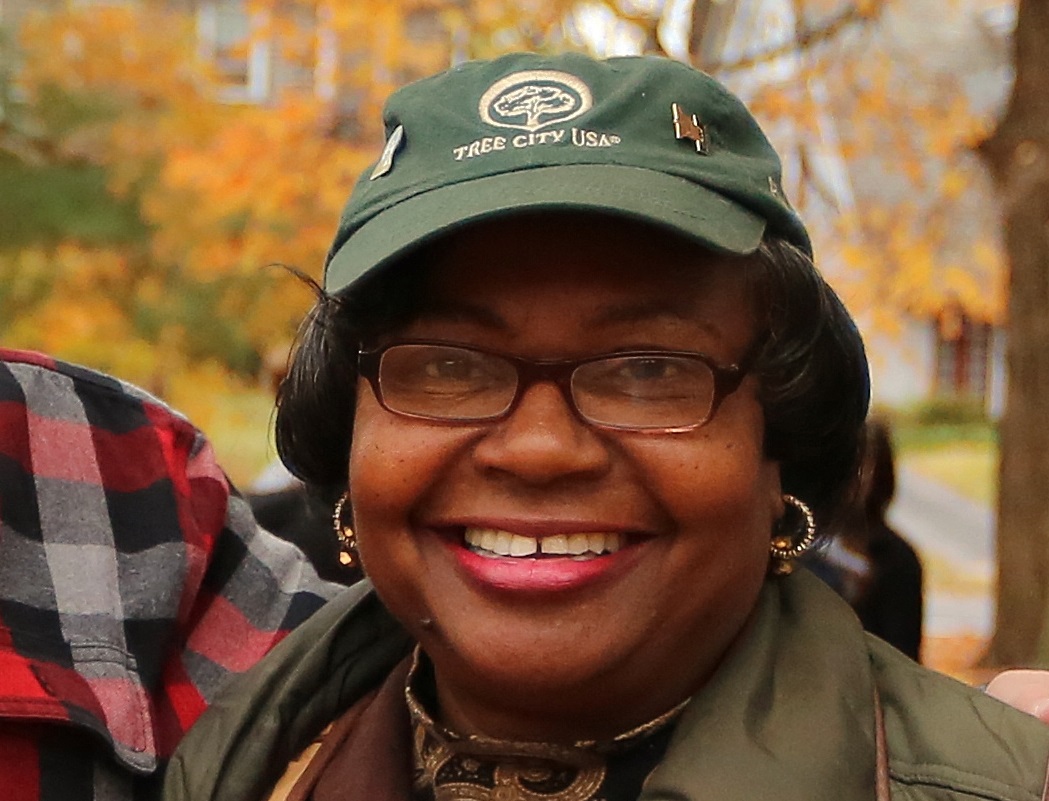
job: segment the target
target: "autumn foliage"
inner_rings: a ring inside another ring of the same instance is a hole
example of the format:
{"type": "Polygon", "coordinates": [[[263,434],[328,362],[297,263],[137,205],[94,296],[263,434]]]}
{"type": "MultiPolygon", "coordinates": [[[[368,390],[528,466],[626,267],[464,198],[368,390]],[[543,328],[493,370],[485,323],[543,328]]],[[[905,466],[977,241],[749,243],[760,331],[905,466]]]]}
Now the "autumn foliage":
{"type": "MultiPolygon", "coordinates": [[[[316,278],[348,189],[381,144],[381,101],[396,86],[462,59],[517,49],[561,49],[594,45],[593,23],[581,25],[580,4],[566,0],[244,0],[250,23],[242,40],[209,48],[203,40],[198,13],[145,1],[118,5],[48,4],[29,13],[8,34],[5,115],[0,126],[0,180],[20,178],[28,188],[53,179],[54,217],[66,223],[57,234],[43,224],[0,242],[0,334],[5,344],[32,347],[108,369],[169,396],[196,417],[206,416],[208,392],[257,377],[265,355],[286,346],[312,297],[309,288],[277,265],[291,265],[316,278]],[[260,97],[231,96],[228,65],[256,57],[263,46],[271,79],[260,97]]],[[[922,84],[896,54],[866,35],[892,2],[848,4],[850,18],[834,24],[841,3],[809,0],[796,3],[808,28],[827,35],[785,40],[748,64],[707,64],[748,98],[788,156],[788,190],[815,230],[821,261],[856,310],[889,327],[902,316],[958,307],[981,319],[997,320],[1002,312],[1002,265],[991,234],[959,230],[951,212],[980,178],[971,161],[971,147],[989,128],[950,81],[922,84]],[[828,159],[846,163],[859,188],[849,194],[836,187],[828,159]],[[753,70],[789,61],[772,79],[754,80],[753,70]],[[836,119],[830,150],[828,120],[836,119]]],[[[634,32],[638,48],[667,51],[670,3],[624,4],[608,0],[587,5],[634,32]]]]}
{"type": "MultiPolygon", "coordinates": [[[[791,79],[761,85],[750,100],[758,115],[788,133],[781,147],[794,167],[789,192],[812,229],[822,267],[868,326],[893,332],[904,318],[924,319],[961,314],[985,322],[1002,323],[1005,304],[1005,271],[998,242],[999,215],[993,205],[993,189],[973,150],[992,129],[996,107],[976,108],[963,74],[954,74],[895,41],[885,18],[899,2],[859,3],[856,20],[833,41],[814,43],[809,49],[779,57],[781,62],[790,59],[791,79]]],[[[958,2],[944,4],[961,14],[958,2]]]]}
{"type": "Polygon", "coordinates": [[[269,68],[281,71],[264,97],[232,103],[221,60],[202,43],[197,14],[150,2],[30,11],[8,36],[4,125],[0,129],[0,181],[22,182],[58,204],[53,214],[63,231],[41,223],[26,234],[13,221],[0,251],[0,332],[6,344],[35,348],[112,371],[170,397],[197,417],[206,416],[208,391],[255,376],[266,354],[286,346],[312,297],[310,290],[277,265],[293,265],[316,278],[348,189],[381,142],[381,100],[397,85],[447,66],[455,50],[468,56],[550,40],[567,4],[495,2],[440,3],[429,0],[343,3],[251,0],[245,5],[251,22],[247,37],[226,47],[225,59],[245,62],[260,45],[268,48],[269,68]],[[100,179],[96,191],[79,190],[92,176],[100,179]],[[54,177],[54,186],[40,184],[44,176],[54,177]]]}

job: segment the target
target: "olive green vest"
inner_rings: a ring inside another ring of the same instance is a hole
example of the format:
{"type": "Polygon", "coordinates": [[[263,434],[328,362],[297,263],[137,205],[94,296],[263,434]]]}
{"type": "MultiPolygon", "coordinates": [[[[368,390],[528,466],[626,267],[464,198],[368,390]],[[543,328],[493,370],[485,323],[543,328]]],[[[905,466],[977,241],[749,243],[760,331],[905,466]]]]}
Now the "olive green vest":
{"type": "MultiPolygon", "coordinates": [[[[879,705],[883,717],[891,798],[897,801],[1038,801],[1042,799],[1049,751],[1049,727],[970,688],[919,666],[881,642],[864,634],[848,606],[812,576],[804,572],[768,581],[750,630],[684,711],[664,759],[649,777],[640,801],[875,801],[879,705]]],[[[364,582],[344,592],[293,633],[256,667],[238,679],[194,726],[169,765],[164,801],[263,801],[290,761],[334,718],[377,684],[411,650],[412,642],[364,582]]]]}

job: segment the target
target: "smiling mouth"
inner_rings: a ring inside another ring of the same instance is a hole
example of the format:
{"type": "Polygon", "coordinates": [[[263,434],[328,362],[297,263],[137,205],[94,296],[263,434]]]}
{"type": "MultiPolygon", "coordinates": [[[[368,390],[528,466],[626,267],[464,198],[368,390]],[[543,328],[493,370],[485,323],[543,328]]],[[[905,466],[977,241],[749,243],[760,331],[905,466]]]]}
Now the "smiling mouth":
{"type": "Polygon", "coordinates": [[[627,539],[619,532],[604,532],[560,534],[534,538],[498,529],[467,527],[463,538],[469,550],[483,557],[495,559],[508,557],[537,559],[546,558],[569,558],[575,561],[587,561],[620,551],[627,539]]]}

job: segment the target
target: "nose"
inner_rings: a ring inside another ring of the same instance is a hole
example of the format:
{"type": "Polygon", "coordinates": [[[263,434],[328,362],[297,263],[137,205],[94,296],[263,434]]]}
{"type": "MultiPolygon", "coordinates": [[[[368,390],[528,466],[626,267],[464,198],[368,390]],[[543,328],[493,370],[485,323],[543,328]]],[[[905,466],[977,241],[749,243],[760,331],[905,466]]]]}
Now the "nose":
{"type": "Polygon", "coordinates": [[[589,426],[574,413],[561,389],[552,382],[540,381],[525,390],[513,412],[505,419],[493,425],[491,429],[475,446],[474,457],[482,468],[513,476],[527,483],[539,485],[571,478],[596,477],[608,469],[611,456],[607,444],[596,430],[589,426]]]}

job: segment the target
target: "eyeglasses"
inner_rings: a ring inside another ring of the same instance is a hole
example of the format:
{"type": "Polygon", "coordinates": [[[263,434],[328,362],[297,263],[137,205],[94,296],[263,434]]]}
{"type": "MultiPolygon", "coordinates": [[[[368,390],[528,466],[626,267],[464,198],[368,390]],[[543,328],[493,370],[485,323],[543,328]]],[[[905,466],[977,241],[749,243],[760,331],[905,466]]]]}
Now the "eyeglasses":
{"type": "Polygon", "coordinates": [[[359,352],[358,374],[368,380],[379,403],[390,412],[409,417],[455,424],[471,424],[501,420],[511,414],[528,388],[541,380],[555,384],[576,416],[598,428],[637,431],[682,432],[700,427],[711,420],[721,402],[739,387],[760,347],[760,341],[738,365],[721,366],[705,354],[673,351],[632,351],[603,354],[574,360],[531,360],[477,348],[432,341],[407,341],[359,352]]]}

